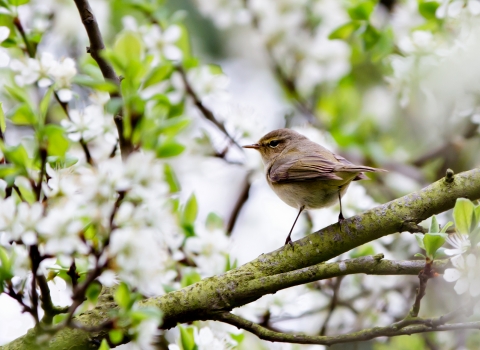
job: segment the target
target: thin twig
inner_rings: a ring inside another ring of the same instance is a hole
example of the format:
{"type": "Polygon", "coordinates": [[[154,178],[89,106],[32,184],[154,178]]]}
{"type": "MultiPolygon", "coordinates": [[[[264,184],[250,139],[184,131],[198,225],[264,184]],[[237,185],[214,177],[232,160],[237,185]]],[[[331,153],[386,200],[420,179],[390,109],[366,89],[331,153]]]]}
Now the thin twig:
{"type": "Polygon", "coordinates": [[[20,33],[26,47],[26,50],[30,58],[34,58],[36,53],[34,48],[29,41],[22,24],[18,16],[16,16],[13,20],[14,25],[20,33]]]}
{"type": "Polygon", "coordinates": [[[242,183],[242,188],[236,202],[229,219],[228,222],[226,231],[229,236],[234,228],[240,212],[244,205],[247,201],[249,196],[249,192],[251,185],[248,173],[243,184],[242,183]]]}
{"type": "MultiPolygon", "coordinates": [[[[87,52],[91,54],[92,58],[96,61],[105,79],[114,82],[118,87],[120,84],[120,78],[115,72],[112,65],[103,58],[101,54],[105,47],[101,33],[98,24],[87,0],[74,0],[90,41],[90,47],[87,48],[87,52]]],[[[130,140],[126,139],[124,135],[123,120],[122,110],[120,110],[118,114],[114,118],[118,133],[122,158],[126,159],[129,154],[133,152],[133,146],[130,140]]],[[[110,93],[110,98],[121,98],[119,91],[110,93]]]]}
{"type": "Polygon", "coordinates": [[[339,290],[343,276],[339,276],[341,277],[337,277],[335,282],[333,286],[333,293],[330,304],[329,305],[329,309],[327,315],[325,319],[322,327],[319,334],[323,336],[324,335],[325,335],[327,331],[328,323],[334,311],[338,304],[339,294],[339,290]]]}
{"type": "Polygon", "coordinates": [[[355,332],[336,336],[311,336],[299,334],[289,334],[273,331],[233,314],[227,312],[218,314],[213,317],[215,320],[223,322],[251,332],[261,339],[269,341],[294,343],[305,344],[331,345],[341,343],[360,341],[364,341],[384,336],[390,337],[435,331],[446,331],[462,329],[473,329],[480,330],[480,322],[474,322],[450,324],[441,326],[433,327],[428,324],[423,324],[415,325],[399,329],[391,326],[383,327],[376,327],[355,332]]]}
{"type": "Polygon", "coordinates": [[[200,110],[204,117],[217,127],[223,134],[225,134],[232,144],[236,145],[240,150],[244,150],[237,142],[228,132],[222,122],[218,121],[211,110],[205,106],[193,88],[188,80],[185,70],[182,66],[178,65],[176,69],[180,74],[182,78],[183,82],[185,86],[186,92],[192,99],[196,107],[200,110]]]}

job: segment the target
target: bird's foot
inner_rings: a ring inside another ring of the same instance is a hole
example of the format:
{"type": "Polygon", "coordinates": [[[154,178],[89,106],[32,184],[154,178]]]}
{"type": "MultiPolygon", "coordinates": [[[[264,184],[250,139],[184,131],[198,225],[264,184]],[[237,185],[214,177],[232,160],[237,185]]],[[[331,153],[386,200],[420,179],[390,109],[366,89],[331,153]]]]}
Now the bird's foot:
{"type": "Polygon", "coordinates": [[[293,248],[291,249],[294,249],[293,241],[291,240],[290,236],[288,236],[285,242],[285,246],[288,245],[289,245],[293,248]]]}

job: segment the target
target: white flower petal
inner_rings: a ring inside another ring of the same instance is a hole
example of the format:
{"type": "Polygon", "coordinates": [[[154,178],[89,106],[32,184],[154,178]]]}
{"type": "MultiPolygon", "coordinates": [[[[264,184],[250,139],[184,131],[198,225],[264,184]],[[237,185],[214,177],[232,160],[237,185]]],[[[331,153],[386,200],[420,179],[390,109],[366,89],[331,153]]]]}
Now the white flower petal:
{"type": "Polygon", "coordinates": [[[474,297],[480,295],[480,280],[477,275],[477,278],[473,280],[470,281],[470,286],[469,291],[471,296],[474,297]]]}
{"type": "Polygon", "coordinates": [[[475,268],[476,264],[476,258],[474,254],[469,254],[466,258],[466,265],[468,269],[472,269],[475,268]]]}
{"type": "Polygon", "coordinates": [[[181,29],[180,27],[176,25],[171,25],[173,26],[168,27],[164,33],[164,37],[165,41],[171,43],[175,42],[180,38],[181,34],[181,29]]]}
{"type": "Polygon", "coordinates": [[[60,101],[65,102],[67,102],[71,100],[73,96],[73,94],[71,90],[67,89],[62,89],[58,91],[58,94],[60,101]]]}
{"type": "Polygon", "coordinates": [[[443,277],[447,282],[452,282],[456,281],[460,278],[462,274],[459,270],[451,268],[449,268],[445,270],[443,277]]]}
{"type": "Polygon", "coordinates": [[[472,15],[479,15],[480,13],[480,1],[476,0],[469,0],[467,6],[467,7],[469,11],[472,15]]]}
{"type": "Polygon", "coordinates": [[[181,50],[176,46],[172,45],[166,45],[164,48],[164,54],[167,59],[178,61],[176,60],[181,60],[183,55],[181,50]]]}
{"type": "Polygon", "coordinates": [[[451,17],[457,17],[461,12],[464,6],[464,1],[462,0],[455,0],[457,1],[453,1],[448,7],[447,14],[451,17]]]}
{"type": "Polygon", "coordinates": [[[461,269],[465,269],[465,262],[463,256],[459,255],[451,259],[451,261],[454,267],[461,269]]]}
{"type": "Polygon", "coordinates": [[[460,295],[465,293],[468,290],[469,286],[469,282],[467,278],[465,277],[461,277],[456,283],[454,287],[456,293],[460,295]]]}
{"type": "Polygon", "coordinates": [[[10,62],[10,58],[8,54],[7,54],[5,50],[1,49],[0,50],[0,66],[1,68],[6,67],[8,66],[10,62]]]}
{"type": "Polygon", "coordinates": [[[8,38],[10,34],[10,30],[9,28],[5,26],[1,26],[0,29],[0,43],[7,39],[8,38]]]}

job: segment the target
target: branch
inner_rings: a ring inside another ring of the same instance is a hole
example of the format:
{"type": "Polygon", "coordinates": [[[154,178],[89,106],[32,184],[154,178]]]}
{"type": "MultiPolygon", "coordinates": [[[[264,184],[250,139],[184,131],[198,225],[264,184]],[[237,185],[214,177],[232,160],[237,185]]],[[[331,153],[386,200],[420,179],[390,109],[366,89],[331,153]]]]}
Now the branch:
{"type": "Polygon", "coordinates": [[[328,323],[335,309],[338,304],[339,290],[343,276],[339,276],[336,280],[333,287],[333,293],[326,318],[325,319],[322,327],[320,331],[321,336],[325,335],[327,331],[328,323]]]}
{"type": "Polygon", "coordinates": [[[217,127],[221,132],[225,134],[232,144],[236,145],[239,149],[243,151],[243,149],[237,142],[228,132],[225,127],[224,124],[216,119],[212,111],[203,104],[201,100],[197,94],[194,90],[187,78],[186,73],[182,66],[178,65],[175,69],[180,73],[183,82],[185,86],[186,92],[192,99],[195,105],[201,112],[204,117],[217,127]]]}
{"type": "MultiPolygon", "coordinates": [[[[88,0],[74,0],[90,41],[90,47],[87,48],[87,52],[91,54],[92,58],[96,61],[101,71],[104,78],[113,82],[120,88],[120,79],[115,72],[112,65],[105,60],[101,55],[101,53],[105,48],[102,36],[95,17],[89,5],[88,0]]],[[[118,131],[120,148],[122,157],[124,160],[131,153],[133,152],[133,146],[130,141],[124,137],[123,118],[121,109],[119,114],[114,117],[114,120],[118,131]]],[[[111,98],[121,98],[120,92],[114,92],[109,94],[111,98]]]]}
{"type": "MultiPolygon", "coordinates": [[[[210,277],[184,288],[164,295],[143,300],[140,305],[160,307],[164,316],[161,328],[167,329],[175,326],[179,323],[211,319],[216,315],[256,300],[265,294],[295,285],[321,279],[336,277],[350,273],[387,274],[406,274],[417,275],[424,267],[425,261],[395,262],[381,259],[381,256],[359,258],[331,264],[322,263],[355,247],[387,235],[401,231],[406,227],[405,223],[415,224],[453,207],[457,198],[464,197],[473,200],[480,198],[480,169],[475,169],[452,176],[450,183],[442,179],[421,190],[372,209],[364,213],[329,226],[294,243],[295,250],[288,246],[264,255],[236,269],[231,270],[221,275],[210,277]]],[[[51,343],[51,349],[67,348],[66,344],[88,347],[94,339],[100,339],[108,333],[89,333],[77,330],[65,329],[51,343]]],[[[104,322],[108,316],[103,307],[103,303],[99,303],[97,308],[75,317],[75,321],[93,326],[104,322]]],[[[109,310],[115,306],[111,300],[107,302],[109,310]]],[[[29,335],[36,334],[34,329],[29,331],[29,335]]],[[[441,266],[435,266],[436,270],[441,271],[441,266]]]]}
{"type": "Polygon", "coordinates": [[[441,326],[433,327],[426,324],[411,326],[399,329],[393,326],[381,327],[376,327],[342,335],[334,336],[312,336],[296,334],[289,334],[273,331],[263,327],[257,324],[230,313],[222,313],[215,316],[215,320],[229,324],[248,331],[256,335],[261,339],[269,341],[305,344],[331,345],[341,343],[370,340],[379,337],[387,336],[389,337],[436,331],[446,331],[462,329],[480,329],[480,322],[473,322],[450,324],[441,326]]]}

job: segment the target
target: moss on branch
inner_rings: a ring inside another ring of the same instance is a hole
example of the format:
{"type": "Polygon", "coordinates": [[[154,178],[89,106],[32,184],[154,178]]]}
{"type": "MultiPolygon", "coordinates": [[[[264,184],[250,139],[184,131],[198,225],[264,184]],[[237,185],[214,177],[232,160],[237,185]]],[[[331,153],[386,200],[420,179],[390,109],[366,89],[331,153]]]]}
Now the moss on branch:
{"type": "MultiPolygon", "coordinates": [[[[480,198],[480,169],[474,169],[454,176],[450,183],[442,179],[423,189],[377,207],[364,213],[345,220],[340,224],[334,224],[312,234],[294,243],[294,249],[288,246],[267,254],[263,254],[253,261],[219,276],[208,278],[185,288],[157,297],[146,299],[141,304],[158,306],[164,312],[164,321],[162,328],[172,327],[181,322],[210,319],[234,308],[248,303],[276,290],[312,281],[346,274],[340,264],[320,264],[351,249],[386,235],[403,231],[434,215],[454,207],[456,199],[462,197],[475,200],[480,198]]],[[[417,273],[423,266],[418,262],[392,262],[366,257],[360,265],[350,262],[344,262],[345,268],[358,273],[384,274],[402,274],[417,273]]],[[[87,349],[92,342],[102,338],[102,334],[67,329],[61,332],[62,337],[55,337],[50,343],[51,349],[70,348],[75,344],[87,349]],[[78,334],[83,334],[81,340],[78,334]]],[[[92,326],[105,321],[107,316],[101,301],[98,308],[76,318],[77,321],[92,326]]],[[[13,343],[21,342],[29,336],[25,336],[13,343]]],[[[18,349],[7,345],[1,349],[18,349]]],[[[416,329],[407,329],[413,333],[416,329]]]]}

